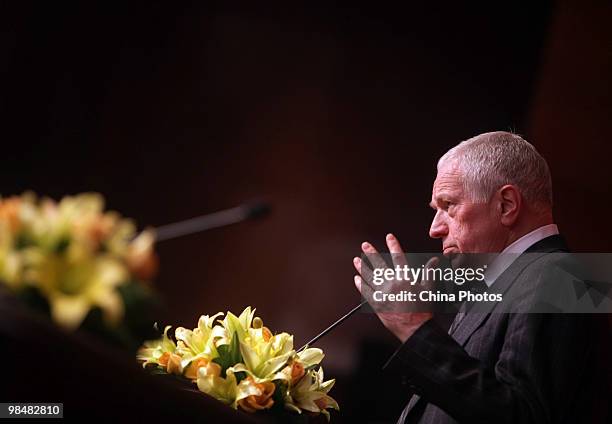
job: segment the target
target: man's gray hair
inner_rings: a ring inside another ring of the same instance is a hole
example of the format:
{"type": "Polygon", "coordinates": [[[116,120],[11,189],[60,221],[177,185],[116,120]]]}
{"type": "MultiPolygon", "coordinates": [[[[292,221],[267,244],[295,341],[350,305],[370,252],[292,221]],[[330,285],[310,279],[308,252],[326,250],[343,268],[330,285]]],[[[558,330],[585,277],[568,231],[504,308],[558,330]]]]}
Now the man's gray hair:
{"type": "Polygon", "coordinates": [[[517,186],[522,195],[527,202],[535,206],[552,207],[553,202],[551,177],[548,165],[545,160],[532,145],[518,135],[509,132],[499,131],[482,134],[464,141],[451,149],[438,160],[438,170],[447,161],[453,162],[457,165],[463,176],[465,189],[474,201],[481,202],[487,202],[496,190],[508,183],[517,186]]]}

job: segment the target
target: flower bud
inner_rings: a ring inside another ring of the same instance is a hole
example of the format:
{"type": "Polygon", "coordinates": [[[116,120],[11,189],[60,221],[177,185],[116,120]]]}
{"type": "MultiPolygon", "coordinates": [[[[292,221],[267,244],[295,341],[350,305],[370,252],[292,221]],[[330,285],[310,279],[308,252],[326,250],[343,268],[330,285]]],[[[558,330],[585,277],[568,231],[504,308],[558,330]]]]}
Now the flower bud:
{"type": "Polygon", "coordinates": [[[296,383],[304,376],[305,372],[303,365],[298,361],[294,361],[291,366],[291,384],[293,385],[296,383]]]}
{"type": "Polygon", "coordinates": [[[220,365],[216,363],[211,361],[205,366],[199,368],[199,373],[201,373],[206,376],[208,375],[217,376],[217,377],[221,375],[221,370],[222,370],[220,365]]]}
{"type": "Polygon", "coordinates": [[[159,364],[164,367],[167,367],[170,355],[170,352],[165,352],[159,357],[158,362],[159,364]]]}
{"type": "Polygon", "coordinates": [[[252,326],[254,329],[258,329],[262,327],[263,327],[263,322],[261,318],[259,317],[255,317],[252,322],[252,326]]]}
{"type": "Polygon", "coordinates": [[[244,410],[252,413],[261,410],[270,408],[275,403],[271,396],[274,394],[276,387],[271,381],[260,383],[256,383],[249,376],[249,382],[257,387],[261,394],[259,395],[251,395],[238,401],[238,405],[244,410]]]}
{"type": "Polygon", "coordinates": [[[322,410],[326,409],[329,405],[326,398],[324,397],[322,397],[315,400],[314,401],[314,402],[320,410],[322,410]]]}
{"type": "Polygon", "coordinates": [[[264,327],[266,326],[262,327],[262,336],[265,342],[269,341],[272,337],[272,334],[270,330],[266,327],[264,327]]]}
{"type": "Polygon", "coordinates": [[[208,360],[204,358],[200,358],[191,362],[187,367],[184,374],[185,377],[192,380],[197,380],[198,376],[198,372],[200,368],[205,367],[209,364],[208,360]]]}
{"type": "Polygon", "coordinates": [[[169,355],[169,357],[167,365],[167,372],[171,374],[181,374],[181,366],[180,368],[181,357],[178,355],[173,353],[169,355]]]}

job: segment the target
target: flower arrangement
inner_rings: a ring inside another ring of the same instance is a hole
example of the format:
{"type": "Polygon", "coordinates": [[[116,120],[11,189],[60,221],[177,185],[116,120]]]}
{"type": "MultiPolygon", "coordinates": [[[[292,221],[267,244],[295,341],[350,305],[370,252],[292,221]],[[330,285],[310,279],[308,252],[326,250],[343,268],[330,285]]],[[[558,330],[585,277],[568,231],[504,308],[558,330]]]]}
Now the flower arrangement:
{"type": "Polygon", "coordinates": [[[299,413],[306,411],[315,414],[323,413],[329,421],[330,415],[328,409],[339,409],[336,401],[327,394],[334,384],[335,380],[324,381],[323,369],[320,365],[324,355],[320,348],[307,348],[296,353],[293,344],[293,336],[287,333],[273,334],[263,323],[262,319],[255,316],[255,309],[248,307],[238,316],[228,312],[223,319],[217,319],[222,313],[201,316],[195,329],[190,330],[179,326],[174,332],[176,342],[168,336],[170,326],[166,327],[160,339],[147,342],[138,352],[137,359],[142,362],[144,367],[159,373],[178,375],[182,379],[196,383],[199,390],[234,408],[253,413],[259,411],[284,409],[299,413]]]}
{"type": "Polygon", "coordinates": [[[148,229],[137,235],[134,223],[115,212],[104,212],[104,198],[96,193],[87,193],[64,197],[58,202],[48,198],[38,198],[34,193],[26,193],[20,196],[0,198],[0,283],[17,295],[35,304],[44,303],[43,308],[59,326],[69,330],[78,329],[93,310],[98,311],[103,324],[115,329],[122,323],[131,306],[153,297],[146,283],[155,275],[158,261],[153,251],[154,233],[148,229]]]}

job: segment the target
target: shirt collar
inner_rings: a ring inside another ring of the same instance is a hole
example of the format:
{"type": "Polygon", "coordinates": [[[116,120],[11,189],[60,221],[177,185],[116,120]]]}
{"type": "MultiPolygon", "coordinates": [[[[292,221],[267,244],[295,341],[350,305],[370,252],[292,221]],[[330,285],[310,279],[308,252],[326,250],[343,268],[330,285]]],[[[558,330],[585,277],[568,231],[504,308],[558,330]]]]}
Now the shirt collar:
{"type": "Polygon", "coordinates": [[[511,264],[518,256],[526,251],[532,245],[550,236],[559,234],[558,228],[556,224],[549,224],[540,227],[528,233],[516,240],[505,248],[493,261],[487,268],[485,275],[485,282],[489,288],[495,281],[511,264]]]}

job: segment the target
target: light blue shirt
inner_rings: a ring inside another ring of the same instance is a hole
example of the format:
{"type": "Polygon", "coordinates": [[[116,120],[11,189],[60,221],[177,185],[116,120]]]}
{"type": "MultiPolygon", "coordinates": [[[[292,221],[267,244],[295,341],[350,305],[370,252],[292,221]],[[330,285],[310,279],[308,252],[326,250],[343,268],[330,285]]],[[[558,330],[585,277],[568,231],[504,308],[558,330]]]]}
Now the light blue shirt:
{"type": "Polygon", "coordinates": [[[519,255],[523,253],[531,246],[539,241],[544,239],[550,236],[559,234],[558,228],[556,224],[550,224],[539,227],[518,239],[506,247],[493,261],[487,268],[485,272],[485,282],[489,288],[496,280],[511,264],[519,255]]]}

